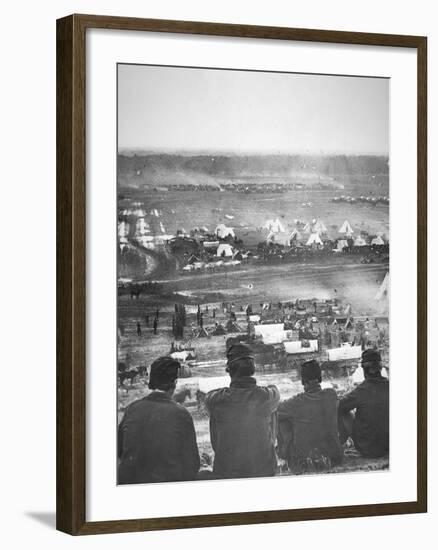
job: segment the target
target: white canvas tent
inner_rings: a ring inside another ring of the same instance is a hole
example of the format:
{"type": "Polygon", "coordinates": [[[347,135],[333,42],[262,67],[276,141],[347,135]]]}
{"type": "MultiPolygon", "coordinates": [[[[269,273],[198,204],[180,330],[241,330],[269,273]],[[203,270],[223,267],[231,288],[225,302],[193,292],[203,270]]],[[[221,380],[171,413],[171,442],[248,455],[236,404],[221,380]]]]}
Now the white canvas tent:
{"type": "Polygon", "coordinates": [[[367,244],[365,240],[362,236],[359,235],[355,240],[354,242],[354,246],[366,246],[367,244]]]}
{"type": "Polygon", "coordinates": [[[306,246],[312,246],[313,244],[322,245],[323,243],[318,233],[312,233],[309,238],[307,242],[306,241],[306,246]]]}
{"type": "Polygon", "coordinates": [[[284,342],[284,347],[287,354],[313,353],[318,351],[318,340],[306,340],[303,346],[303,341],[299,340],[297,341],[292,341],[284,342]]]}
{"type": "Polygon", "coordinates": [[[371,240],[371,245],[376,245],[381,246],[385,244],[381,236],[379,235],[371,240]]]}
{"type": "Polygon", "coordinates": [[[275,324],[254,325],[254,329],[255,335],[262,337],[264,343],[280,343],[282,342],[284,330],[284,323],[279,323],[275,324]]]}
{"type": "Polygon", "coordinates": [[[348,248],[348,244],[347,240],[343,239],[339,239],[337,243],[337,247],[336,249],[337,251],[341,251],[345,248],[348,248]]]}
{"type": "Polygon", "coordinates": [[[339,230],[339,233],[344,234],[348,236],[353,234],[354,232],[351,226],[348,221],[349,220],[345,220],[339,230]]]}
{"type": "Polygon", "coordinates": [[[215,234],[220,238],[224,239],[229,236],[233,237],[234,239],[235,235],[233,228],[229,227],[224,224],[219,224],[216,228],[215,230],[215,234]]]}
{"type": "Polygon", "coordinates": [[[317,220],[314,226],[314,231],[320,233],[325,233],[327,232],[327,228],[322,220],[317,220]]]}
{"type": "Polygon", "coordinates": [[[328,357],[329,361],[334,361],[352,359],[359,359],[362,353],[362,349],[360,345],[358,346],[352,346],[347,343],[340,347],[327,350],[328,357]]]}
{"type": "Polygon", "coordinates": [[[295,228],[290,235],[290,242],[292,242],[294,240],[298,241],[300,239],[300,235],[297,229],[295,228]]]}
{"type": "Polygon", "coordinates": [[[216,253],[217,257],[232,257],[233,255],[233,247],[230,245],[226,243],[220,243],[218,247],[216,253]]]}
{"type": "Polygon", "coordinates": [[[304,227],[303,230],[304,233],[310,233],[312,232],[312,228],[310,223],[308,222],[307,222],[304,227]]]}

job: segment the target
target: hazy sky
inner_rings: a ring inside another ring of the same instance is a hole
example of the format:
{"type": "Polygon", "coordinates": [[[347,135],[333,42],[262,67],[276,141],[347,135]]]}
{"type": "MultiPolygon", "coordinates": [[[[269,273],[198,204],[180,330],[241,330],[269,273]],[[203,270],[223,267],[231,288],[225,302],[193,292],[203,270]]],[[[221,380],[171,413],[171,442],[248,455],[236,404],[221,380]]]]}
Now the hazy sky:
{"type": "Polygon", "coordinates": [[[204,151],[325,154],[329,153],[378,154],[387,155],[389,150],[389,83],[387,79],[256,72],[128,65],[118,65],[118,150],[131,149],[196,152],[204,151]]]}

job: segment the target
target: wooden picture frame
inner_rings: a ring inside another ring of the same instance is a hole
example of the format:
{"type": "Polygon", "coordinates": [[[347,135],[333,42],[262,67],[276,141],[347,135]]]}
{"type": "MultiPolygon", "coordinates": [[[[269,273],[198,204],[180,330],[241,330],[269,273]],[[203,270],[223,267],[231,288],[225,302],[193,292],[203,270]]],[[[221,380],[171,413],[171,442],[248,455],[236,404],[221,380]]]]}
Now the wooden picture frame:
{"type": "Polygon", "coordinates": [[[86,15],[71,15],[57,21],[57,529],[75,535],[230,525],[252,524],[427,512],[427,378],[426,374],[427,356],[427,136],[427,41],[426,37],[225,24],[86,15]],[[86,52],[85,33],[91,28],[235,37],[413,48],[417,53],[418,68],[417,77],[417,118],[418,122],[417,149],[418,246],[417,261],[418,287],[417,291],[418,325],[417,364],[418,385],[417,398],[417,499],[409,502],[255,512],[90,522],[86,521],[86,303],[86,179],[85,170],[86,158],[85,135],[86,120],[85,97],[86,52]]]}

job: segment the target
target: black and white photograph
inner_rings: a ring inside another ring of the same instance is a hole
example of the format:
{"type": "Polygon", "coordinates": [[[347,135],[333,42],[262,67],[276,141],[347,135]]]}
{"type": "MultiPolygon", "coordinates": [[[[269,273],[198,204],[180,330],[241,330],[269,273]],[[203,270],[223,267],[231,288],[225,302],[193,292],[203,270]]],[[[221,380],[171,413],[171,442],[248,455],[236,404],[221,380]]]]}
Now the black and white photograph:
{"type": "Polygon", "coordinates": [[[389,262],[390,258],[390,145],[389,124],[390,82],[389,78],[130,64],[117,64],[117,223],[117,282],[117,407],[118,485],[208,480],[379,472],[389,470],[390,362],[389,262]]]}

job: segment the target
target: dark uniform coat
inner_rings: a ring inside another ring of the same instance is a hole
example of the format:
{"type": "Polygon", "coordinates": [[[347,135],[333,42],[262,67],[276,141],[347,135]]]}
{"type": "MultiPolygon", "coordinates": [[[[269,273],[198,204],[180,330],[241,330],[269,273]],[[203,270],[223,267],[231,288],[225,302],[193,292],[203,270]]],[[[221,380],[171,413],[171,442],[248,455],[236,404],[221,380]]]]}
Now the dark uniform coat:
{"type": "Polygon", "coordinates": [[[280,403],[278,409],[280,455],[287,460],[290,470],[294,473],[301,473],[328,468],[342,462],[343,452],[338,433],[338,401],[336,392],[332,389],[321,389],[320,384],[314,384],[308,390],[280,403]]]}
{"type": "Polygon", "coordinates": [[[210,434],[211,442],[215,455],[213,472],[216,476],[226,478],[234,478],[268,476],[276,475],[277,461],[275,450],[276,430],[276,411],[280,396],[276,386],[261,387],[257,385],[255,378],[248,376],[244,376],[231,381],[230,387],[214,390],[207,394],[205,403],[210,415],[210,434]]]}
{"type": "Polygon", "coordinates": [[[186,408],[176,403],[170,396],[163,392],[155,391],[144,398],[132,403],[126,410],[118,431],[118,453],[120,460],[118,471],[118,483],[123,484],[191,480],[195,479],[200,463],[193,420],[186,408]]]}
{"type": "Polygon", "coordinates": [[[352,429],[352,437],[355,447],[364,457],[375,458],[387,455],[389,451],[389,380],[380,375],[368,378],[356,388],[341,399],[339,405],[339,413],[341,415],[355,409],[356,411],[352,429]]]}

